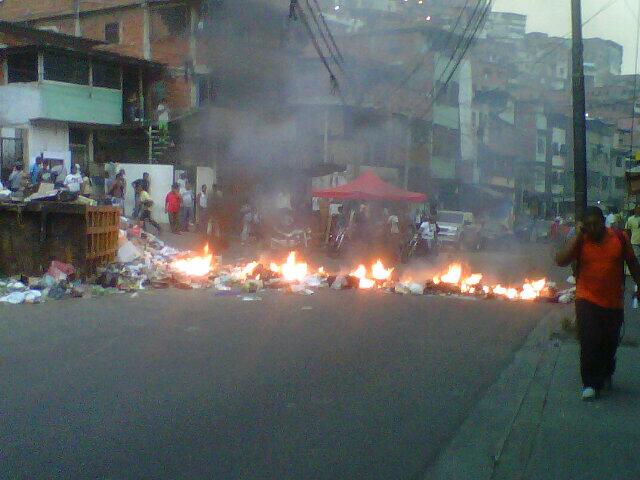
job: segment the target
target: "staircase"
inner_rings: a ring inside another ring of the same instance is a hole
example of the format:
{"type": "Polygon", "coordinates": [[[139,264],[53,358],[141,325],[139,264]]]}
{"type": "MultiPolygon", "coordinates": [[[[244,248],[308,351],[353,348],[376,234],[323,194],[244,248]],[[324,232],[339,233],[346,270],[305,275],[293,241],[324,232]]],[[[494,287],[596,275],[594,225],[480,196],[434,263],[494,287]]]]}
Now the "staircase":
{"type": "Polygon", "coordinates": [[[168,150],[175,145],[174,144],[168,132],[168,131],[160,129],[158,125],[152,125],[148,127],[147,133],[149,141],[149,163],[169,163],[166,158],[168,150]]]}

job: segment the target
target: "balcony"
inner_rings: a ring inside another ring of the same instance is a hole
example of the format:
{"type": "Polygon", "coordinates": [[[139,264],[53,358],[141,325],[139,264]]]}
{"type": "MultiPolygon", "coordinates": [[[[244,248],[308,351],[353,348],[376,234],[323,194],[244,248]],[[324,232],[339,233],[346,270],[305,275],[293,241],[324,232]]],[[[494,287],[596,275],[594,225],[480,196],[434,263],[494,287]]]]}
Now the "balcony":
{"type": "Polygon", "coordinates": [[[0,121],[9,124],[24,124],[34,119],[40,119],[106,125],[121,125],[123,120],[122,95],[120,90],[46,81],[25,83],[16,83],[0,86],[0,104],[8,106],[0,114],[0,121]]]}

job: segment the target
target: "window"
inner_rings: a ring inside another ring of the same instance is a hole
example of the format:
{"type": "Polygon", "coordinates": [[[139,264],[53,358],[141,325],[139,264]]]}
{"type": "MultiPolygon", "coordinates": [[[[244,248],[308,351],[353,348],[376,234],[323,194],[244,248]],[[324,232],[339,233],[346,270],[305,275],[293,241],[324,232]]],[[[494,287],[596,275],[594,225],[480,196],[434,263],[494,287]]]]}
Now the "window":
{"type": "Polygon", "coordinates": [[[616,159],[616,167],[622,167],[622,158],[621,156],[617,156],[616,159]]]}
{"type": "Polygon", "coordinates": [[[93,86],[120,90],[120,69],[118,65],[111,64],[103,62],[94,61],[92,65],[93,79],[93,86]]]}
{"type": "Polygon", "coordinates": [[[197,106],[201,107],[210,103],[215,100],[215,88],[212,79],[207,77],[202,76],[198,78],[198,93],[197,106]]]}
{"type": "Polygon", "coordinates": [[[160,40],[169,38],[182,37],[186,36],[189,30],[190,21],[189,8],[182,6],[174,7],[162,7],[152,10],[151,15],[151,36],[153,40],[160,40]]]}
{"type": "Polygon", "coordinates": [[[624,189],[625,187],[625,178],[623,177],[616,177],[615,180],[615,188],[618,189],[624,189]]]}
{"type": "Polygon", "coordinates": [[[546,151],[546,143],[545,138],[543,138],[539,137],[537,141],[537,153],[540,154],[544,154],[546,151]]]}
{"type": "Polygon", "coordinates": [[[85,85],[89,85],[89,62],[87,58],[73,57],[63,53],[44,52],[44,79],[48,80],[85,85]]]}
{"type": "Polygon", "coordinates": [[[106,23],[104,29],[104,37],[106,42],[112,44],[116,44],[120,43],[120,22],[113,22],[111,23],[106,23]]]}
{"type": "Polygon", "coordinates": [[[13,83],[34,82],[38,81],[38,58],[37,53],[22,53],[9,55],[7,59],[8,79],[7,78],[8,83],[13,83]]]}
{"type": "Polygon", "coordinates": [[[601,181],[601,190],[607,190],[609,185],[609,177],[605,176],[602,176],[601,181]]]}

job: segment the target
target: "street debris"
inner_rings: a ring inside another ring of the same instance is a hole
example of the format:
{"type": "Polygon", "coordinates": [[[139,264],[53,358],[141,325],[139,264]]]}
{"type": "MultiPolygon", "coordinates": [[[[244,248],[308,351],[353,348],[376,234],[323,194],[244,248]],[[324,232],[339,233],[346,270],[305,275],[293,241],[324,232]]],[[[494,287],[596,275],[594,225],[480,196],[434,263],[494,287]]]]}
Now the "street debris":
{"type": "MultiPolygon", "coordinates": [[[[398,279],[393,268],[388,268],[379,260],[368,267],[362,263],[349,272],[327,273],[323,267],[314,270],[307,262],[298,260],[296,252],[290,252],[283,264],[273,261],[251,261],[245,264],[225,265],[205,246],[202,253],[174,249],[156,237],[139,229],[123,217],[118,244],[117,261],[98,269],[95,276],[83,282],[79,279],[73,266],[53,260],[43,277],[20,277],[0,281],[0,302],[13,304],[38,303],[50,299],[97,297],[125,292],[130,294],[130,298],[137,298],[141,291],[174,288],[186,290],[211,289],[215,296],[237,298],[246,302],[262,301],[262,296],[256,295],[267,290],[275,290],[285,293],[308,296],[313,295],[317,289],[328,288],[335,290],[375,290],[404,295],[422,295],[459,296],[467,298],[484,299],[500,298],[512,301],[527,301],[536,300],[560,303],[571,303],[575,298],[575,287],[561,291],[545,279],[526,281],[517,287],[483,284],[484,276],[478,273],[465,273],[462,265],[458,263],[450,264],[446,271],[426,280],[398,279]]],[[[313,307],[302,307],[307,311],[313,307]]]]}

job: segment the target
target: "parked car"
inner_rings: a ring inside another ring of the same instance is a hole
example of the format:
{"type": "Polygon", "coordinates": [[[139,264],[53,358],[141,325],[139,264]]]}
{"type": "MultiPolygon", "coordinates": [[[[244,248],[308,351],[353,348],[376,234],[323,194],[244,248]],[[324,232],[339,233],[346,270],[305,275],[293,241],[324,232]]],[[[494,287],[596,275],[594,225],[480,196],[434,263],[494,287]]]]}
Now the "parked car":
{"type": "Polygon", "coordinates": [[[473,213],[469,212],[455,211],[439,211],[437,217],[437,223],[440,228],[438,235],[439,241],[443,246],[450,245],[460,249],[462,248],[477,249],[482,248],[481,226],[476,223],[473,213]]]}

